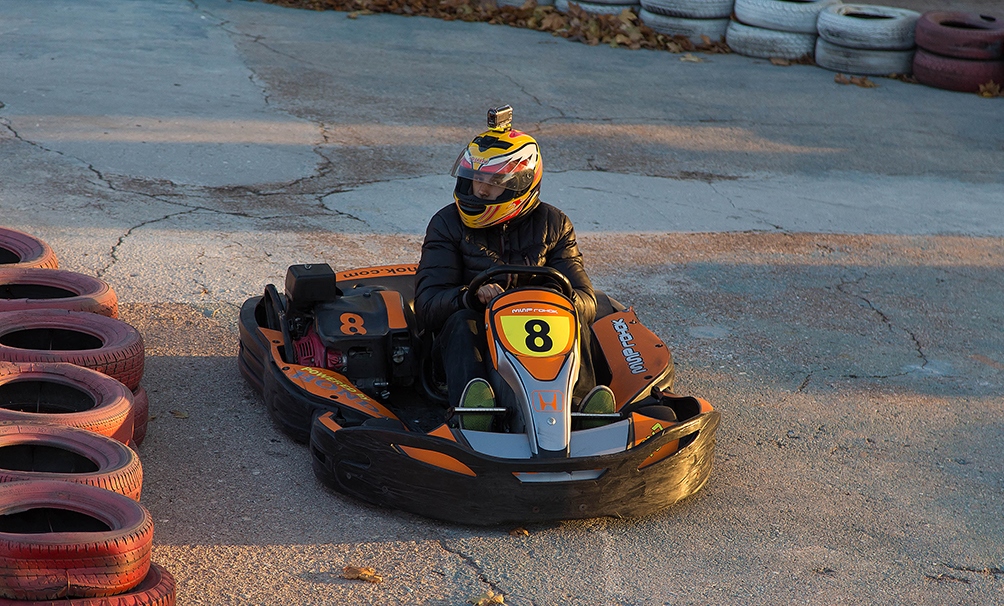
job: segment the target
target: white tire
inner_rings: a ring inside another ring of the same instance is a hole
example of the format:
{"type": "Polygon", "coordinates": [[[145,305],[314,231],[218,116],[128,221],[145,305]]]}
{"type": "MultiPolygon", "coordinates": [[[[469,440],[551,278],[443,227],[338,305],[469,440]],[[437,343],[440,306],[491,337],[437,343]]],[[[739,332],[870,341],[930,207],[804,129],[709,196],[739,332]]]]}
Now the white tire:
{"type": "MultiPolygon", "coordinates": [[[[496,0],[496,6],[500,7],[507,6],[521,8],[525,2],[525,0],[496,0]]],[[[537,0],[536,2],[537,6],[549,6],[553,5],[553,0],[537,0]]]]}
{"type": "Polygon", "coordinates": [[[847,48],[897,50],[907,50],[914,47],[914,32],[921,13],[906,9],[880,6],[855,4],[830,5],[820,12],[817,22],[818,35],[828,42],[847,48]]]}
{"type": "Polygon", "coordinates": [[[885,76],[893,74],[912,74],[912,64],[915,50],[881,50],[852,48],[839,46],[820,38],[817,42],[815,50],[815,62],[819,66],[832,71],[851,74],[885,76]]]}
{"type": "Polygon", "coordinates": [[[733,21],[728,24],[726,32],[726,41],[728,45],[735,53],[746,56],[766,59],[775,58],[797,60],[807,55],[811,57],[814,51],[817,35],[811,34],[788,32],[755,27],[733,21]]]}
{"type": "MultiPolygon", "coordinates": [[[[601,15],[618,15],[625,9],[631,9],[637,14],[640,10],[640,6],[632,0],[632,4],[601,4],[593,2],[572,2],[579,6],[587,13],[601,15]]],[[[567,13],[569,8],[569,0],[554,0],[554,6],[556,10],[563,13],[567,13]]]]}
{"type": "Polygon", "coordinates": [[[789,32],[812,34],[817,34],[817,19],[821,10],[830,5],[839,3],[839,0],[735,0],[734,10],[736,18],[744,24],[757,27],[789,32]]]}
{"type": "Polygon", "coordinates": [[[668,16],[695,19],[715,19],[726,18],[730,16],[734,5],[734,0],[645,0],[641,2],[643,8],[651,13],[655,13],[668,16]]]}
{"type": "Polygon", "coordinates": [[[730,19],[692,19],[676,17],[653,13],[643,8],[639,15],[642,22],[655,31],[669,36],[685,36],[695,44],[703,44],[702,36],[706,36],[713,42],[719,42],[724,38],[730,19]]]}

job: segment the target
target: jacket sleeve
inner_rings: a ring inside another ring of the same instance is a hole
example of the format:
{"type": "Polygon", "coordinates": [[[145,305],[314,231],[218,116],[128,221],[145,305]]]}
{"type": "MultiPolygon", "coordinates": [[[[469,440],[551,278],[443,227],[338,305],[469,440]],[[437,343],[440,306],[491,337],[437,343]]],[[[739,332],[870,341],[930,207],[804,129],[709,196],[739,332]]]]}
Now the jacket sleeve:
{"type": "Polygon", "coordinates": [[[440,330],[449,316],[463,307],[463,296],[466,286],[463,277],[464,264],[459,240],[463,234],[452,233],[442,211],[433,216],[427,228],[425,239],[422,246],[421,257],[416,275],[415,313],[421,329],[436,332],[440,330]]]}
{"type": "Polygon", "coordinates": [[[586,326],[591,325],[595,318],[596,312],[596,300],[592,283],[585,270],[582,256],[577,246],[574,230],[570,219],[562,213],[558,222],[553,246],[549,251],[547,257],[547,265],[559,271],[568,278],[575,292],[573,299],[580,321],[586,326]]]}

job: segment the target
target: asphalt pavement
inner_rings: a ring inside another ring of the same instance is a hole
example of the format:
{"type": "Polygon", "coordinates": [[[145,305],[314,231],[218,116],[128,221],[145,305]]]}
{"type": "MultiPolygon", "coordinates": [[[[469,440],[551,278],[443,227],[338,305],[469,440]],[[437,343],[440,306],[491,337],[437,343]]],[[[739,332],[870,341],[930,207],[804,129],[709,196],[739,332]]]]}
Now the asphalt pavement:
{"type": "Polygon", "coordinates": [[[154,558],[178,579],[178,604],[465,604],[491,589],[514,605],[784,604],[1004,604],[1004,310],[1004,98],[987,99],[879,77],[874,88],[840,85],[827,70],[731,55],[677,54],[586,45],[532,30],[422,18],[299,10],[243,0],[0,0],[0,224],[36,234],[55,248],[61,267],[102,277],[119,293],[121,316],[144,334],[152,419],[140,454],[145,474],[142,500],[156,519],[154,558]],[[540,140],[545,168],[543,197],[573,218],[593,282],[626,304],[675,350],[679,392],[704,396],[723,412],[714,470],[706,487],[693,498],[646,519],[597,519],[513,528],[464,528],[378,508],[336,495],[314,479],[307,450],[271,426],[261,401],[236,372],[237,309],[270,282],[281,286],[287,265],[325,260],[337,269],[417,260],[427,218],[452,199],[449,169],[463,144],[482,129],[488,106],[513,104],[516,125],[540,140]],[[349,564],[375,567],[384,579],[379,585],[341,578],[349,564]]]}

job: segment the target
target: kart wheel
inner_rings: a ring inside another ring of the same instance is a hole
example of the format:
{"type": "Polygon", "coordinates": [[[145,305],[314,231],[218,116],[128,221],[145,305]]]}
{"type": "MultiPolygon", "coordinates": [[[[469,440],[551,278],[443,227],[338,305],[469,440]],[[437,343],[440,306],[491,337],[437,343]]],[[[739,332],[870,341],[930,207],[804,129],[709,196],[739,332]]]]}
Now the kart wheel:
{"type": "Polygon", "coordinates": [[[110,286],[101,279],[66,270],[35,268],[0,268],[0,311],[9,311],[39,309],[60,309],[90,312],[114,318],[118,316],[117,296],[110,286]]]}
{"type": "Polygon", "coordinates": [[[132,390],[137,387],[142,376],[144,363],[144,353],[142,337],[134,327],[117,319],[90,313],[63,310],[39,309],[40,310],[0,312],[0,360],[15,362],[67,362],[99,371],[116,379],[132,390]]]}
{"type": "Polygon", "coordinates": [[[7,268],[58,268],[58,261],[55,254],[49,245],[34,236],[12,229],[0,227],[0,266],[7,268]]]}
{"type": "Polygon", "coordinates": [[[142,444],[145,438],[149,417],[149,401],[147,392],[141,385],[133,391],[133,429],[132,440],[138,446],[142,444]]]}
{"type": "Polygon", "coordinates": [[[126,444],[133,435],[132,415],[133,395],[121,382],[96,371],[71,364],[59,363],[22,363],[5,365],[0,364],[0,422],[41,422],[74,427],[106,436],[126,444]]]}
{"type": "Polygon", "coordinates": [[[19,422],[0,424],[0,483],[33,480],[56,480],[89,485],[116,492],[139,502],[142,486],[142,469],[139,457],[132,449],[118,441],[92,432],[67,426],[44,423],[19,422]]]}
{"type": "Polygon", "coordinates": [[[42,480],[0,484],[0,596],[17,600],[53,600],[69,597],[99,597],[119,594],[132,590],[146,578],[149,572],[154,522],[146,508],[132,499],[111,491],[71,482],[42,480]]]}

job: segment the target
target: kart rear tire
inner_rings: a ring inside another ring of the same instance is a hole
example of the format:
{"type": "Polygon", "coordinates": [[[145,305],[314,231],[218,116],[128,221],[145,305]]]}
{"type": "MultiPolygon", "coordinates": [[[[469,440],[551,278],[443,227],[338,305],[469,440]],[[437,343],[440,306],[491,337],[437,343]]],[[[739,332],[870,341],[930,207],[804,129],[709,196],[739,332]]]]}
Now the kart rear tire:
{"type": "Polygon", "coordinates": [[[133,428],[132,439],[136,446],[141,445],[145,439],[149,418],[149,401],[147,392],[141,385],[133,391],[133,428]]]}
{"type": "Polygon", "coordinates": [[[39,480],[0,484],[0,596],[16,600],[55,600],[68,597],[96,597],[111,596],[131,591],[146,578],[149,571],[154,526],[151,515],[140,503],[118,493],[73,482],[39,480]]]}
{"type": "Polygon", "coordinates": [[[143,473],[139,457],[132,449],[118,441],[92,432],[67,426],[32,422],[0,423],[0,483],[35,480],[55,480],[84,484],[116,492],[137,501],[141,498],[143,473]]]}
{"type": "Polygon", "coordinates": [[[8,228],[0,227],[0,267],[7,268],[50,268],[54,269],[58,267],[58,259],[49,245],[43,241],[29,234],[8,228]]]}
{"type": "Polygon", "coordinates": [[[20,363],[16,364],[0,364],[0,422],[35,423],[41,422],[73,427],[109,437],[126,444],[133,435],[133,393],[120,382],[94,370],[68,363],[20,363]]]}
{"type": "Polygon", "coordinates": [[[90,312],[114,318],[118,317],[117,295],[106,282],[98,278],[66,270],[35,268],[7,268],[0,265],[0,312],[5,311],[40,309],[60,309],[90,312]]]}
{"type": "Polygon", "coordinates": [[[93,369],[115,378],[131,390],[138,387],[144,369],[144,352],[142,336],[134,327],[120,320],[90,313],[55,309],[38,309],[40,310],[0,312],[0,360],[12,362],[66,362],[93,369]]]}

